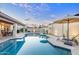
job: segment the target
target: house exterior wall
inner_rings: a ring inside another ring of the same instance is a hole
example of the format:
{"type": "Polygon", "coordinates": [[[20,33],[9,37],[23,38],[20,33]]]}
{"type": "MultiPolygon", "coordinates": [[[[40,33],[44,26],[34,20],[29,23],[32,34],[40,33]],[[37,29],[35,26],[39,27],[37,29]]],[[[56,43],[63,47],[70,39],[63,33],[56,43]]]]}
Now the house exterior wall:
{"type": "Polygon", "coordinates": [[[12,32],[13,28],[12,30],[12,24],[10,24],[3,22],[0,21],[0,37],[5,36],[6,36],[6,33],[11,32],[12,32]]]}
{"type": "MultiPolygon", "coordinates": [[[[53,26],[54,30],[53,28],[53,34],[57,36],[63,36],[63,33],[66,37],[67,35],[67,24],[59,24],[54,24],[53,26]],[[62,26],[62,25],[63,25],[63,29],[62,26]]],[[[70,23],[69,26],[69,34],[70,38],[75,37],[76,35],[78,39],[79,36],[77,36],[79,34],[79,22],[75,22],[77,23],[70,23]]]]}
{"type": "Polygon", "coordinates": [[[17,34],[17,29],[19,25],[23,26],[24,29],[25,24],[22,23],[18,21],[15,19],[1,12],[0,12],[0,37],[5,36],[5,35],[2,34],[13,35],[13,37],[16,37],[17,34]],[[12,33],[11,32],[12,32],[12,33]],[[11,34],[10,33],[11,33],[11,34]]]}
{"type": "Polygon", "coordinates": [[[50,25],[49,24],[47,29],[48,30],[48,34],[53,35],[53,24],[50,25]]]}

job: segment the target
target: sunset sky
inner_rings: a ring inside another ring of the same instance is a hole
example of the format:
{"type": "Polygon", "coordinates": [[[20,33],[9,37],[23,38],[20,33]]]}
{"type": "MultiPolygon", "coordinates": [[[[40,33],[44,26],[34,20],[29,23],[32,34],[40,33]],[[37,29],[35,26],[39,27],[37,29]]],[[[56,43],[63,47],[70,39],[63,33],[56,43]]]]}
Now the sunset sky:
{"type": "Polygon", "coordinates": [[[57,19],[60,18],[64,17],[68,15],[73,15],[77,13],[79,13],[79,4],[75,3],[70,4],[72,3],[62,3],[64,4],[60,3],[53,3],[47,4],[49,3],[45,4],[47,3],[25,3],[19,4],[21,3],[17,4],[12,3],[14,4],[9,3],[5,4],[7,3],[3,3],[1,4],[0,5],[0,11],[1,11],[6,14],[21,21],[29,24],[33,23],[34,24],[41,24],[48,23],[52,22],[57,19]]]}

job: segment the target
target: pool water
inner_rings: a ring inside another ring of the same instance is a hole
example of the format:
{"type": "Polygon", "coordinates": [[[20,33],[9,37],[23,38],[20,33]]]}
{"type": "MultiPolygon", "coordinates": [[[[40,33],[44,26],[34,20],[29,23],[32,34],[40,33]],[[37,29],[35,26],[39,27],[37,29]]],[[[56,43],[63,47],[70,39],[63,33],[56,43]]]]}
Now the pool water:
{"type": "Polygon", "coordinates": [[[20,55],[70,55],[71,54],[70,50],[66,49],[60,48],[53,46],[50,44],[48,42],[45,38],[35,37],[37,36],[33,37],[35,36],[29,36],[25,38],[25,42],[21,48],[18,52],[17,54],[20,55]]]}
{"type": "Polygon", "coordinates": [[[43,37],[44,38],[42,38],[38,36],[27,36],[27,37],[19,39],[20,38],[16,39],[11,39],[4,42],[0,43],[0,55],[17,55],[15,54],[20,55],[70,55],[71,54],[70,50],[57,47],[50,44],[49,43],[47,39],[43,37]],[[26,40],[23,40],[24,39],[26,40]]]}
{"type": "MultiPolygon", "coordinates": [[[[21,48],[25,41],[16,41],[20,39],[17,39],[17,40],[14,39],[11,39],[4,42],[0,43],[0,55],[16,55],[18,51],[20,50],[21,47],[21,48]]],[[[21,39],[20,40],[21,40],[21,39]]]]}

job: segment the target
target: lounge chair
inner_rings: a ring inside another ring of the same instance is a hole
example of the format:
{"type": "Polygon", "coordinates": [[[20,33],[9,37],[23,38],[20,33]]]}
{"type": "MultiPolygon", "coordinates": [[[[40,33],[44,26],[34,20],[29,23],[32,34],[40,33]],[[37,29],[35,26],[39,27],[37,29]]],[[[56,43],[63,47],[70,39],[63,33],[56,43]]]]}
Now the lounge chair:
{"type": "Polygon", "coordinates": [[[70,40],[66,41],[65,40],[64,44],[71,46],[73,45],[72,41],[68,41],[70,40]]]}

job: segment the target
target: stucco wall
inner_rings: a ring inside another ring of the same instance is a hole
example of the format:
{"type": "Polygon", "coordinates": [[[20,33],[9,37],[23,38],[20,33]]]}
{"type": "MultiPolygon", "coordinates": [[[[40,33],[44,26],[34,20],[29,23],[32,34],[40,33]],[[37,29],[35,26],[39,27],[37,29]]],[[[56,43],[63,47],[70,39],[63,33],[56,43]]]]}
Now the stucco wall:
{"type": "MultiPolygon", "coordinates": [[[[53,34],[58,36],[62,36],[64,32],[65,37],[67,34],[67,24],[62,24],[64,25],[60,24],[54,24],[53,27],[53,34]],[[63,30],[62,28],[63,25],[63,30]]],[[[79,22],[77,23],[70,23],[69,28],[69,33],[70,37],[73,37],[79,34],[79,22]]],[[[78,35],[78,37],[79,37],[79,36],[78,35]]]]}

